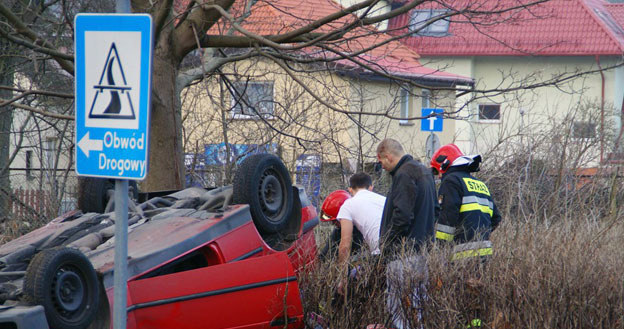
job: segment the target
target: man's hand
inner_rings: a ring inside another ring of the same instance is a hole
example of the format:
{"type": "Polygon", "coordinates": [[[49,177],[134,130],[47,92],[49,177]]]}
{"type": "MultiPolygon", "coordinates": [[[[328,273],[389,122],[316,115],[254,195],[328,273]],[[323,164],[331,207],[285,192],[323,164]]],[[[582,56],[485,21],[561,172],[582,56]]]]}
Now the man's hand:
{"type": "Polygon", "coordinates": [[[339,219],[340,224],[341,228],[341,238],[339,246],[338,259],[338,264],[342,269],[339,275],[339,280],[337,288],[338,293],[343,296],[346,296],[346,291],[348,271],[348,261],[350,254],[352,241],[353,231],[353,224],[351,220],[343,219],[339,219]]]}
{"type": "Polygon", "coordinates": [[[351,220],[343,219],[338,219],[340,223],[341,229],[341,238],[339,246],[338,260],[340,265],[341,266],[345,265],[348,261],[350,255],[351,247],[353,236],[353,223],[351,220]]]}

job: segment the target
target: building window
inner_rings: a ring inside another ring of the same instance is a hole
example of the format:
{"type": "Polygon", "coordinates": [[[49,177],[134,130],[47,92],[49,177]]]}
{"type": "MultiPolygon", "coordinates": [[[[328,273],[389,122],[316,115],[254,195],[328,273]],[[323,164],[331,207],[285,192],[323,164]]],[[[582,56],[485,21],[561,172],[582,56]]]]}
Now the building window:
{"type": "Polygon", "coordinates": [[[480,104],[478,108],[479,108],[479,121],[500,121],[500,104],[480,104]]]}
{"type": "Polygon", "coordinates": [[[420,36],[442,36],[448,34],[449,22],[448,18],[439,18],[448,12],[445,10],[425,9],[427,10],[417,10],[413,11],[410,20],[409,31],[420,36]],[[432,19],[436,21],[428,23],[432,19]]]}
{"type": "MultiPolygon", "coordinates": [[[[409,118],[411,113],[410,112],[410,100],[411,96],[408,90],[404,89],[401,89],[400,94],[400,105],[401,110],[400,114],[401,118],[409,118]]],[[[399,123],[401,125],[411,125],[410,121],[408,120],[400,120],[399,123]]]]}
{"type": "Polygon", "coordinates": [[[258,117],[261,115],[266,118],[272,118],[274,109],[273,86],[273,82],[234,82],[233,85],[234,89],[232,93],[232,109],[234,118],[251,118],[258,117]]]}
{"type": "Polygon", "coordinates": [[[54,169],[55,164],[56,160],[56,139],[52,138],[47,138],[43,143],[43,155],[44,159],[42,167],[46,169],[54,169]]]}
{"type": "Polygon", "coordinates": [[[597,125],[595,123],[584,121],[574,121],[572,128],[572,137],[579,139],[590,139],[596,137],[596,129],[597,125]]]}
{"type": "Polygon", "coordinates": [[[28,180],[32,180],[34,178],[32,175],[32,159],[33,151],[31,150],[27,150],[25,156],[25,169],[26,177],[28,180]]]}
{"type": "Polygon", "coordinates": [[[432,94],[430,90],[426,89],[422,89],[421,95],[422,107],[423,108],[431,108],[432,106],[432,94]]]}

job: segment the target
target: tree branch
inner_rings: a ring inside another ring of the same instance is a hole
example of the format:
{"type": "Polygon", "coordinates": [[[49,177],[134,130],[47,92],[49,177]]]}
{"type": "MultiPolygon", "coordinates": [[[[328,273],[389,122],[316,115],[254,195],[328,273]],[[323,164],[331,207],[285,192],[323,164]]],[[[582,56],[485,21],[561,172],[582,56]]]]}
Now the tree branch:
{"type": "MultiPolygon", "coordinates": [[[[10,24],[16,31],[16,32],[30,40],[34,43],[34,45],[49,49],[51,52],[54,46],[45,40],[41,38],[33,31],[8,8],[0,2],[0,15],[4,16],[10,24]]],[[[66,71],[72,75],[74,74],[74,67],[73,63],[65,59],[55,55],[51,55],[54,60],[66,71]]]]}
{"type": "Polygon", "coordinates": [[[174,54],[180,59],[197,47],[193,34],[193,30],[192,27],[195,27],[198,32],[198,34],[203,35],[222,17],[221,13],[210,6],[215,6],[227,11],[233,4],[236,0],[211,0],[212,5],[195,7],[182,23],[181,23],[174,29],[172,37],[174,44],[174,54]]]}
{"type": "Polygon", "coordinates": [[[5,30],[0,29],[0,36],[2,36],[16,44],[29,48],[35,51],[55,57],[70,61],[74,61],[74,57],[65,53],[60,52],[53,49],[48,48],[37,45],[29,42],[23,39],[17,38],[9,34],[5,30]]]}
{"type": "Polygon", "coordinates": [[[305,26],[290,32],[283,34],[281,39],[275,40],[278,42],[282,40],[292,39],[294,37],[308,33],[324,25],[337,20],[341,18],[352,14],[358,10],[366,8],[377,1],[375,0],[367,0],[362,2],[357,3],[344,9],[333,13],[317,20],[305,26]]]}
{"type": "MultiPolygon", "coordinates": [[[[258,40],[245,36],[217,35],[204,35],[200,41],[201,47],[230,48],[249,48],[258,43],[258,40]]],[[[307,42],[313,39],[327,35],[322,33],[310,33],[294,37],[293,39],[280,40],[281,35],[258,35],[263,40],[268,40],[275,43],[296,43],[307,42]]]]}
{"type": "Polygon", "coordinates": [[[0,85],[0,89],[3,90],[9,90],[24,93],[29,95],[30,94],[36,94],[40,95],[56,97],[63,98],[70,98],[68,99],[75,98],[73,94],[55,92],[51,91],[43,90],[31,90],[20,88],[13,87],[9,86],[0,85]]]}
{"type": "Polygon", "coordinates": [[[222,66],[230,62],[234,62],[258,56],[256,52],[251,51],[241,55],[232,57],[213,57],[211,61],[207,61],[202,64],[202,66],[189,69],[183,72],[180,72],[176,80],[176,86],[180,91],[184,88],[188,86],[195,81],[200,79],[204,77],[206,73],[215,71],[222,66]]]}
{"type": "Polygon", "coordinates": [[[9,104],[14,107],[18,108],[35,113],[48,117],[65,120],[73,120],[76,118],[73,116],[60,114],[46,111],[38,109],[37,108],[22,104],[18,103],[13,103],[9,100],[4,99],[0,98],[1,105],[2,104],[9,104]]]}

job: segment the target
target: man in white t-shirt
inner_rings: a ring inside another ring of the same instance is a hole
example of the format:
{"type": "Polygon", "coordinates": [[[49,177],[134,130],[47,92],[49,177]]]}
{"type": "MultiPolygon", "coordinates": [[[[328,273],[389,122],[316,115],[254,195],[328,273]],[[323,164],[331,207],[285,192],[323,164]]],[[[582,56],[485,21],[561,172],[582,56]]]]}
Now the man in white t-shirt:
{"type": "Polygon", "coordinates": [[[341,238],[339,246],[339,263],[344,264],[348,261],[351,250],[351,244],[353,236],[353,228],[354,224],[362,234],[369,249],[372,254],[379,254],[379,245],[380,225],[386,198],[376,193],[372,192],[372,181],[370,176],[365,173],[356,173],[350,177],[350,184],[349,191],[352,196],[352,198],[346,200],[340,208],[337,217],[340,223],[341,231],[341,238]]]}

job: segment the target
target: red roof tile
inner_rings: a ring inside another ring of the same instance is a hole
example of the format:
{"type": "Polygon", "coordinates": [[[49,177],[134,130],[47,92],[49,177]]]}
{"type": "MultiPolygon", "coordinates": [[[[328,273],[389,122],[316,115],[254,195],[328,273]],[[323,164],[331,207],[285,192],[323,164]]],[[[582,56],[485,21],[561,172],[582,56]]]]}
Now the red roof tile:
{"type": "MultiPolygon", "coordinates": [[[[512,10],[501,14],[476,17],[471,23],[465,16],[453,16],[446,36],[415,36],[404,38],[403,42],[422,55],[443,56],[447,55],[462,56],[503,56],[532,55],[555,56],[594,55],[622,55],[624,51],[624,33],[621,23],[624,19],[622,5],[609,5],[603,0],[551,0],[544,3],[512,10]]],[[[493,8],[499,10],[528,4],[534,0],[444,0],[444,5],[457,9],[463,9],[487,11],[493,8]]],[[[390,20],[388,29],[393,34],[406,33],[410,15],[406,14],[390,20]]],[[[429,6],[422,9],[436,8],[429,6]]]]}
{"type": "Polygon", "coordinates": [[[607,9],[616,22],[620,27],[624,27],[624,3],[610,3],[606,5],[607,9]]]}
{"type": "MultiPolygon", "coordinates": [[[[330,42],[332,50],[347,54],[358,54],[354,59],[370,66],[371,69],[408,78],[418,78],[428,80],[454,80],[461,83],[472,83],[471,79],[459,75],[438,71],[422,66],[418,60],[418,54],[400,42],[392,39],[390,35],[368,27],[357,27],[346,33],[340,40],[330,42]]],[[[331,0],[260,0],[252,6],[251,14],[242,21],[241,26],[251,32],[261,35],[281,34],[298,29],[314,21],[339,11],[343,7],[331,0]]],[[[355,21],[356,17],[352,15],[348,15],[329,24],[323,25],[312,32],[325,32],[336,31],[355,21]]],[[[338,54],[316,47],[308,47],[299,52],[312,56],[319,56],[336,57],[338,54]]],[[[225,33],[232,26],[224,20],[222,20],[207,33],[212,34],[218,34],[225,33]]],[[[361,67],[348,59],[340,59],[335,62],[345,69],[361,71],[361,67]]],[[[246,1],[239,1],[230,11],[234,17],[240,17],[246,1]]]]}

